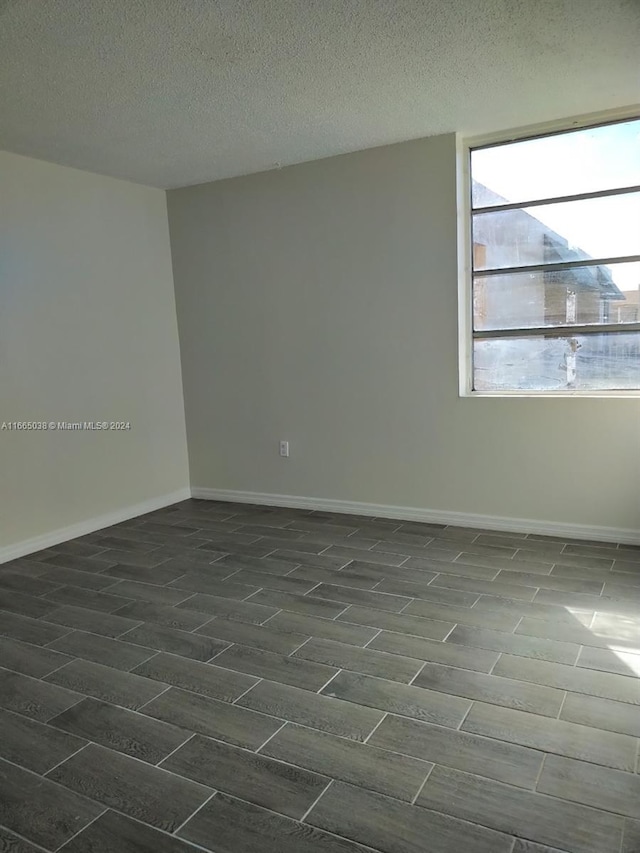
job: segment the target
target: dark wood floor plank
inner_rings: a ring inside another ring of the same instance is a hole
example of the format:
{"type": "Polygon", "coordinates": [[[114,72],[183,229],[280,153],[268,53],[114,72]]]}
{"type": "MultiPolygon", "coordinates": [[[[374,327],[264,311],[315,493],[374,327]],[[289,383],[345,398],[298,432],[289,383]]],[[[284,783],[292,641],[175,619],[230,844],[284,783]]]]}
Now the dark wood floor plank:
{"type": "Polygon", "coordinates": [[[0,709],[0,757],[37,773],[43,774],[84,746],[85,740],[16,713],[0,709]]]}
{"type": "Polygon", "coordinates": [[[270,557],[259,558],[247,556],[234,556],[228,555],[221,558],[218,562],[220,566],[225,566],[230,574],[241,570],[245,570],[262,574],[270,574],[284,576],[292,572],[293,567],[290,561],[274,559],[270,557]]]}
{"type": "Polygon", "coordinates": [[[173,687],[145,705],[144,714],[173,724],[191,732],[196,732],[234,745],[256,750],[282,726],[282,721],[248,709],[173,687]]]}
{"type": "Polygon", "coordinates": [[[71,690],[17,673],[6,670],[0,669],[0,706],[33,719],[45,722],[52,717],[78,702],[82,697],[71,690]]]}
{"type": "MultiPolygon", "coordinates": [[[[472,577],[465,577],[441,572],[432,582],[433,586],[474,592],[479,595],[483,594],[525,601],[533,601],[539,591],[535,588],[491,580],[483,580],[472,577]]],[[[555,592],[553,594],[563,595],[555,592]]]]}
{"type": "Polygon", "coordinates": [[[155,550],[158,546],[154,543],[141,541],[125,536],[121,532],[120,535],[105,535],[97,537],[96,541],[103,549],[107,549],[131,552],[147,552],[155,550]]]}
{"type": "MultiPolygon", "coordinates": [[[[268,810],[218,792],[179,832],[180,836],[204,847],[211,844],[211,839],[215,839],[216,853],[371,853],[369,849],[268,810]]],[[[95,853],[112,853],[100,849],[95,853]]],[[[145,847],[139,853],[147,853],[145,847]]],[[[165,853],[161,848],[157,853],[165,853]]],[[[72,853],[85,853],[79,850],[72,853]]],[[[173,849],[165,852],[174,853],[173,849]]]]}
{"type": "Polygon", "coordinates": [[[337,672],[337,668],[289,656],[276,654],[249,647],[235,645],[218,655],[215,660],[215,665],[254,676],[268,679],[314,691],[318,690],[337,672]]]}
{"type": "Polygon", "coordinates": [[[597,611],[601,613],[610,613],[616,615],[623,615],[636,616],[638,612],[638,601],[628,597],[628,590],[613,596],[608,595],[606,588],[601,596],[584,593],[577,593],[544,589],[539,589],[535,595],[534,603],[559,606],[571,609],[597,611]]]}
{"type": "Polygon", "coordinates": [[[355,522],[349,523],[349,517],[345,516],[341,519],[341,523],[335,523],[333,524],[321,519],[309,517],[292,521],[287,527],[292,530],[312,533],[316,531],[320,531],[332,535],[341,536],[343,535],[348,536],[354,534],[359,527],[355,526],[355,522]]]}
{"type": "Polygon", "coordinates": [[[395,632],[438,640],[444,640],[454,627],[455,623],[427,619],[408,615],[392,613],[356,606],[352,606],[339,616],[339,621],[368,626],[395,632]]]}
{"type": "Polygon", "coordinates": [[[75,586],[90,590],[99,591],[114,584],[114,580],[101,574],[79,571],[75,569],[48,566],[48,571],[41,575],[41,578],[61,585],[70,586],[75,586]]]}
{"type": "MultiPolygon", "coordinates": [[[[356,560],[339,570],[341,574],[345,572],[349,572],[376,579],[381,583],[387,581],[391,583],[396,580],[400,583],[414,583],[422,589],[436,577],[437,572],[424,569],[409,568],[404,564],[398,567],[391,567],[379,561],[361,560],[356,560]]],[[[379,553],[386,558],[389,552],[382,552],[372,551],[372,556],[379,553]]]]}
{"type": "Polygon", "coordinates": [[[144,648],[163,651],[200,661],[208,661],[222,650],[228,647],[228,643],[211,638],[149,622],[140,625],[123,635],[122,640],[139,645],[144,648]]]}
{"type": "Polygon", "coordinates": [[[435,763],[525,788],[531,789],[535,786],[544,756],[542,752],[517,745],[406,718],[388,715],[373,733],[367,744],[413,756],[435,763]]]}
{"type": "Polygon", "coordinates": [[[161,683],[158,692],[168,684],[210,697],[232,702],[256,683],[257,678],[218,667],[212,664],[207,664],[165,653],[160,653],[135,669],[135,674],[161,683]]]}
{"type": "Polygon", "coordinates": [[[25,577],[39,577],[52,566],[43,561],[48,556],[54,556],[54,552],[49,550],[44,550],[21,558],[17,558],[0,564],[0,576],[6,574],[19,574],[25,577]]]}
{"type": "Polygon", "coordinates": [[[573,625],[576,618],[589,621],[595,615],[593,610],[580,609],[568,610],[561,606],[553,604],[546,604],[535,602],[528,602],[485,594],[479,597],[473,606],[476,610],[501,612],[510,614],[518,618],[525,617],[530,617],[555,623],[566,623],[573,625]]]}
{"type": "Polygon", "coordinates": [[[201,593],[197,593],[176,606],[207,613],[213,616],[219,616],[259,625],[278,612],[279,607],[265,606],[257,603],[240,601],[201,593]]]}
{"type": "Polygon", "coordinates": [[[599,730],[561,720],[553,720],[524,712],[476,702],[461,726],[463,730],[527,746],[547,752],[633,772],[635,768],[636,741],[628,736],[599,730]]]}
{"type": "Polygon", "coordinates": [[[41,853],[41,848],[37,848],[3,827],[0,827],[0,850],[10,853],[41,853]]]}
{"type": "Polygon", "coordinates": [[[0,612],[0,635],[35,645],[44,646],[68,633],[70,629],[56,625],[47,623],[46,621],[10,612],[0,612]]]}
{"type": "Polygon", "coordinates": [[[636,853],[640,848],[640,821],[625,819],[623,833],[623,842],[621,850],[621,853],[636,853]]]}
{"type": "Polygon", "coordinates": [[[64,846],[64,853],[197,853],[192,846],[174,837],[116,812],[108,810],[64,846]]]}
{"type": "Polygon", "coordinates": [[[571,850],[577,853],[600,853],[604,850],[618,850],[622,839],[622,821],[619,817],[524,790],[444,767],[435,767],[417,800],[418,805],[429,808],[537,842],[571,850]]]}
{"type": "Polygon", "coordinates": [[[558,543],[536,542],[533,540],[526,540],[521,536],[516,535],[487,533],[480,533],[475,541],[476,543],[518,549],[529,547],[541,554],[547,552],[551,554],[559,554],[565,547],[563,543],[558,543]],[[525,545],[525,541],[530,541],[530,546],[525,545]]]}
{"type": "Polygon", "coordinates": [[[309,581],[315,584],[323,582],[330,584],[334,583],[364,590],[371,589],[380,582],[380,577],[379,573],[374,574],[354,571],[348,567],[341,570],[329,569],[324,569],[316,567],[299,567],[290,572],[289,577],[296,578],[309,581]]]}
{"type": "Polygon", "coordinates": [[[223,553],[234,555],[245,556],[264,557],[272,554],[275,544],[262,544],[268,540],[256,541],[256,537],[247,537],[255,541],[248,543],[238,542],[237,538],[232,538],[234,534],[227,535],[215,535],[208,541],[196,547],[203,552],[206,552],[213,556],[214,552],[218,554],[223,553]]]}
{"type": "Polygon", "coordinates": [[[427,762],[389,751],[308,728],[289,723],[260,749],[260,753],[326,776],[410,802],[417,794],[433,765],[427,762]]]}
{"type": "Polygon", "coordinates": [[[383,712],[301,689],[264,680],[259,683],[238,700],[238,705],[260,711],[278,718],[290,720],[306,726],[356,740],[362,741],[369,735],[384,716],[383,712]]]}
{"type": "Polygon", "coordinates": [[[495,674],[563,689],[568,691],[640,705],[640,680],[610,673],[594,671],[556,663],[506,655],[502,655],[493,671],[495,674]]]}
{"type": "Polygon", "coordinates": [[[289,631],[301,634],[308,633],[317,638],[327,639],[362,647],[376,636],[378,629],[364,626],[357,626],[321,617],[317,617],[284,611],[279,611],[265,623],[267,627],[271,626],[283,631],[289,631]]]}
{"type": "Polygon", "coordinates": [[[33,577],[19,572],[4,571],[0,573],[0,591],[5,592],[13,591],[35,597],[35,598],[60,587],[63,583],[57,583],[44,579],[41,575],[37,577],[33,577]]]}
{"type": "MultiPolygon", "coordinates": [[[[508,556],[501,556],[497,550],[487,554],[473,553],[473,549],[462,553],[457,557],[455,562],[467,565],[484,566],[493,569],[498,569],[502,571],[509,571],[513,569],[514,564],[520,562],[519,558],[508,556]]],[[[548,576],[552,569],[555,559],[551,558],[544,559],[544,555],[539,555],[534,559],[525,560],[527,567],[526,571],[542,579],[548,576]]],[[[535,586],[540,584],[532,583],[531,585],[535,586]]]]}
{"type": "Polygon", "coordinates": [[[560,715],[561,719],[600,729],[627,734],[640,739],[640,711],[636,706],[621,702],[580,694],[568,693],[560,715]]]}
{"type": "Polygon", "coordinates": [[[334,782],[307,816],[306,822],[358,842],[388,853],[425,853],[425,843],[429,844],[429,853],[453,853],[467,849],[476,853],[510,853],[513,841],[511,837],[477,825],[459,820],[437,812],[420,809],[390,798],[339,782],[334,782]]]}
{"type": "Polygon", "coordinates": [[[261,589],[252,596],[248,603],[266,605],[290,611],[333,619],[347,607],[347,603],[332,601],[313,595],[300,595],[265,589],[261,589]]]}
{"type": "Polygon", "coordinates": [[[192,631],[209,621],[211,617],[209,613],[201,613],[181,607],[171,607],[165,604],[155,604],[149,601],[136,601],[126,605],[118,611],[118,616],[125,616],[138,622],[152,622],[158,625],[162,625],[167,628],[176,628],[181,631],[192,631]]]}
{"type": "Polygon", "coordinates": [[[208,617],[209,621],[201,627],[196,629],[196,633],[233,643],[286,655],[291,654],[308,639],[310,635],[279,631],[273,626],[268,623],[264,627],[218,617],[212,619],[208,617]]]}
{"type": "Polygon", "coordinates": [[[342,671],[322,690],[322,694],[392,713],[452,727],[458,727],[469,710],[471,703],[467,700],[458,697],[354,673],[342,671]]]}
{"type": "Polygon", "coordinates": [[[322,583],[312,591],[313,596],[345,604],[355,604],[385,611],[398,612],[411,602],[412,598],[381,592],[364,590],[348,586],[338,585],[338,580],[332,584],[322,583]]]}
{"type": "Polygon", "coordinates": [[[318,582],[306,580],[302,578],[293,576],[286,576],[246,570],[242,570],[232,576],[231,580],[235,583],[250,585],[257,588],[266,588],[301,594],[303,595],[313,589],[318,582]]]}
{"type": "Polygon", "coordinates": [[[156,653],[154,648],[142,648],[122,640],[113,639],[82,631],[74,631],[50,644],[50,648],[74,657],[95,662],[117,669],[129,671],[156,653]]]}
{"type": "Polygon", "coordinates": [[[146,583],[122,580],[114,584],[110,589],[110,593],[126,598],[130,604],[133,600],[144,601],[172,606],[191,598],[194,595],[188,591],[156,586],[146,583]]]}
{"type": "Polygon", "coordinates": [[[640,649],[634,646],[632,651],[623,646],[619,646],[614,650],[608,646],[604,648],[596,648],[585,645],[580,652],[577,663],[577,667],[604,672],[615,673],[632,678],[640,679],[640,649]]]}
{"type": "Polygon", "coordinates": [[[569,851],[558,849],[560,848],[552,848],[546,845],[540,845],[534,842],[524,839],[516,838],[512,853],[569,853],[569,851]]]}
{"type": "MultiPolygon", "coordinates": [[[[236,528],[238,533],[245,534],[250,534],[259,537],[272,537],[274,533],[274,528],[267,525],[259,524],[243,524],[236,528]]],[[[288,530],[279,526],[277,529],[277,536],[279,539],[294,540],[300,540],[304,533],[300,531],[288,530]]],[[[318,552],[322,549],[319,545],[318,552]]]]}
{"type": "MultiPolygon", "coordinates": [[[[432,587],[428,581],[413,581],[403,578],[405,574],[383,579],[375,589],[400,595],[410,596],[414,598],[439,604],[463,607],[471,607],[478,597],[475,593],[453,590],[447,590],[441,587],[432,587]]],[[[430,573],[425,573],[428,577],[430,573]]]]}
{"type": "Polygon", "coordinates": [[[326,777],[226,744],[197,735],[161,764],[166,769],[213,788],[292,817],[300,819],[315,801],[329,782],[326,777]]]}
{"type": "Polygon", "coordinates": [[[511,633],[519,623],[520,618],[510,614],[491,611],[478,611],[474,607],[449,605],[425,600],[416,600],[405,609],[404,614],[482,628],[487,628],[511,633]]]}
{"type": "MultiPolygon", "coordinates": [[[[130,566],[144,570],[157,570],[161,576],[166,563],[166,559],[162,554],[160,549],[155,549],[152,551],[135,551],[129,550],[107,549],[100,555],[100,559],[116,565],[111,566],[107,569],[107,573],[111,573],[112,569],[116,569],[120,567],[130,566]]],[[[175,528],[172,528],[172,535],[176,533],[175,528]]]]}
{"type": "Polygon", "coordinates": [[[190,737],[191,732],[148,717],[144,715],[91,698],[87,698],[49,721],[49,725],[115,750],[153,764],[157,763],[190,737]]]}
{"type": "Polygon", "coordinates": [[[410,557],[402,567],[413,568],[437,573],[436,581],[441,580],[443,586],[447,586],[447,581],[451,580],[454,584],[459,581],[478,583],[482,586],[486,583],[494,580],[499,570],[498,568],[483,567],[460,563],[456,561],[457,555],[455,551],[449,554],[434,550],[428,549],[424,557],[410,557]]]}
{"type": "MultiPolygon", "coordinates": [[[[621,643],[611,643],[611,645],[629,644],[637,648],[640,647],[640,607],[638,617],[630,617],[626,618],[610,614],[603,614],[597,613],[589,625],[589,630],[606,640],[609,638],[615,640],[621,641],[621,643]]],[[[638,578],[640,581],[640,568],[638,571],[638,578]]]]}
{"type": "Polygon", "coordinates": [[[75,660],[46,677],[45,683],[52,683],[84,695],[89,696],[127,708],[136,709],[154,697],[167,686],[140,676],[84,660],[75,660]]]}
{"type": "Polygon", "coordinates": [[[92,573],[99,573],[116,564],[116,561],[104,560],[86,556],[72,555],[64,553],[56,553],[55,556],[45,558],[45,562],[52,565],[92,573]]]}
{"type": "Polygon", "coordinates": [[[109,578],[112,584],[119,580],[129,580],[137,582],[143,582],[152,585],[162,586],[178,578],[185,573],[184,566],[177,567],[174,565],[168,565],[167,557],[162,557],[165,562],[152,568],[144,568],[137,566],[122,563],[107,569],[101,576],[109,578]]]}
{"type": "Polygon", "coordinates": [[[540,660],[546,660],[557,663],[574,664],[581,648],[578,644],[562,643],[554,641],[480,628],[473,628],[461,625],[457,625],[453,631],[447,637],[446,641],[476,648],[482,648],[540,660]]]}
{"type": "Polygon", "coordinates": [[[127,619],[115,614],[107,614],[70,605],[60,607],[48,614],[46,618],[48,622],[64,626],[69,629],[76,629],[82,631],[86,631],[114,639],[139,624],[141,620],[127,619]]]}
{"type": "MultiPolygon", "coordinates": [[[[297,541],[286,543],[280,541],[280,546],[269,555],[269,559],[273,559],[281,562],[288,562],[292,569],[298,566],[311,567],[315,567],[327,569],[341,569],[349,563],[348,559],[346,558],[315,553],[311,551],[294,550],[299,541],[297,541]]],[[[272,542],[275,540],[268,540],[272,542]]]]}
{"type": "Polygon", "coordinates": [[[578,578],[559,577],[558,575],[546,574],[542,575],[529,571],[531,564],[522,562],[520,571],[512,570],[500,570],[496,581],[555,590],[599,595],[602,589],[603,581],[578,578]]]}
{"type": "Polygon", "coordinates": [[[555,640],[561,642],[608,648],[611,643],[611,639],[599,635],[585,626],[576,615],[572,623],[564,622],[557,622],[551,619],[544,620],[525,616],[517,627],[515,633],[535,637],[555,640]]]}
{"type": "Polygon", "coordinates": [[[545,760],[543,769],[537,785],[537,791],[562,799],[567,800],[640,820],[640,776],[633,773],[627,773],[555,755],[548,755],[545,760]]]}
{"type": "Polygon", "coordinates": [[[214,565],[203,570],[191,571],[169,584],[170,588],[178,588],[196,593],[207,594],[241,601],[259,590],[259,586],[237,583],[232,580],[224,580],[219,576],[220,572],[214,565]]]}
{"type": "Polygon", "coordinates": [[[55,651],[8,638],[0,638],[0,660],[4,668],[37,678],[41,678],[56,669],[71,661],[71,657],[55,651]]]}
{"type": "Polygon", "coordinates": [[[36,618],[43,616],[55,609],[55,606],[53,602],[43,598],[39,598],[19,592],[0,588],[0,610],[10,613],[17,614],[27,617],[36,618]]]}
{"type": "Polygon", "coordinates": [[[499,653],[481,649],[472,649],[442,642],[390,632],[382,631],[368,644],[367,648],[376,649],[394,654],[415,658],[421,661],[429,661],[475,671],[489,673],[499,659],[499,653]]]}
{"type": "Polygon", "coordinates": [[[613,564],[614,554],[603,556],[596,555],[592,557],[586,555],[586,551],[585,546],[581,546],[584,552],[579,553],[575,553],[570,550],[573,547],[581,547],[568,544],[554,561],[556,564],[572,566],[580,566],[586,568],[592,568],[596,570],[606,570],[611,569],[613,564]]]}
{"type": "Polygon", "coordinates": [[[46,778],[59,783],[67,788],[151,825],[171,832],[178,828],[213,793],[210,789],[193,781],[172,774],[153,766],[95,744],[90,745],[51,771],[46,778]]]}
{"type": "Polygon", "coordinates": [[[103,811],[100,805],[61,786],[0,759],[0,825],[49,850],[55,850],[103,811]]]}
{"type": "Polygon", "coordinates": [[[46,601],[55,602],[59,605],[72,605],[107,613],[111,613],[128,603],[128,599],[109,593],[84,589],[74,586],[66,586],[46,595],[46,601]]]}
{"type": "Polygon", "coordinates": [[[546,716],[557,717],[565,697],[564,691],[532,684],[498,676],[471,672],[456,668],[431,663],[427,663],[413,682],[415,686],[422,687],[471,699],[546,716]]]}
{"type": "MultiPolygon", "coordinates": [[[[343,559],[350,563],[353,561],[361,561],[375,562],[383,565],[390,566],[400,565],[406,559],[405,555],[396,553],[382,552],[376,552],[366,548],[358,548],[335,544],[331,544],[323,554],[330,557],[335,557],[343,559]]],[[[375,536],[371,539],[375,542],[375,536]]]]}
{"type": "Polygon", "coordinates": [[[311,638],[293,653],[294,657],[326,664],[338,668],[380,677],[404,683],[409,683],[421,669],[422,663],[417,660],[370,649],[363,649],[329,640],[311,638]]]}

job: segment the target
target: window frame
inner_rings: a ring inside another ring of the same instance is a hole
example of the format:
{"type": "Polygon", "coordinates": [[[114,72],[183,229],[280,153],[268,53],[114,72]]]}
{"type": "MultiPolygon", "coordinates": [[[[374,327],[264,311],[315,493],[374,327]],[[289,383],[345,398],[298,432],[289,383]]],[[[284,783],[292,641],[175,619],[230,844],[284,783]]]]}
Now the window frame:
{"type": "Polygon", "coordinates": [[[640,118],[640,103],[629,107],[577,116],[548,122],[473,136],[456,133],[456,162],[458,262],[458,357],[459,397],[520,398],[524,397],[561,398],[573,397],[592,398],[640,398],[640,389],[588,390],[575,389],[541,390],[502,389],[498,390],[473,390],[473,266],[471,178],[471,149],[487,146],[496,146],[538,137],[559,134],[569,131],[627,121],[640,118]]]}

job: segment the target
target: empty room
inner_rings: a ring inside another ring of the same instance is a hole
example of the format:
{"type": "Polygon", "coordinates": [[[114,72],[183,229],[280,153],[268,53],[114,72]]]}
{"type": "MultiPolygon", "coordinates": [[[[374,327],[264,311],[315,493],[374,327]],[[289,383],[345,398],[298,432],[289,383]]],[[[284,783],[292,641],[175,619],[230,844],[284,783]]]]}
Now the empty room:
{"type": "Polygon", "coordinates": [[[640,5],[637,0],[0,0],[0,850],[9,853],[640,853],[640,5]]]}

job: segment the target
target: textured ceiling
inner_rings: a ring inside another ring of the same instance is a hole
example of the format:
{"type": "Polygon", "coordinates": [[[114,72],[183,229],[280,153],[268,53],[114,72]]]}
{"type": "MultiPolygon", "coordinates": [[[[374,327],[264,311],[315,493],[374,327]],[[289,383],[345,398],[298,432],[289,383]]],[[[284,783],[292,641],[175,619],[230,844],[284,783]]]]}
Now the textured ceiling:
{"type": "Polygon", "coordinates": [[[640,0],[0,0],[0,148],[160,187],[174,187],[232,176],[407,139],[451,131],[482,132],[631,104],[639,100],[640,0]]]}

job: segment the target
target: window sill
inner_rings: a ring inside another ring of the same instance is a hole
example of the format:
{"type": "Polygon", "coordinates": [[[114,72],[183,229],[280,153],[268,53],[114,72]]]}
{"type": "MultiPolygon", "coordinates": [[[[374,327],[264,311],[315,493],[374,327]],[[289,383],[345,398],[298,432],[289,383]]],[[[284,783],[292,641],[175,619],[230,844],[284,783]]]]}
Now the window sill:
{"type": "Polygon", "coordinates": [[[519,390],[485,391],[461,390],[458,395],[462,398],[533,398],[556,399],[578,398],[597,399],[631,399],[640,400],[640,389],[620,390],[603,391],[580,390],[572,391],[568,390],[558,391],[524,391],[519,390]]]}

